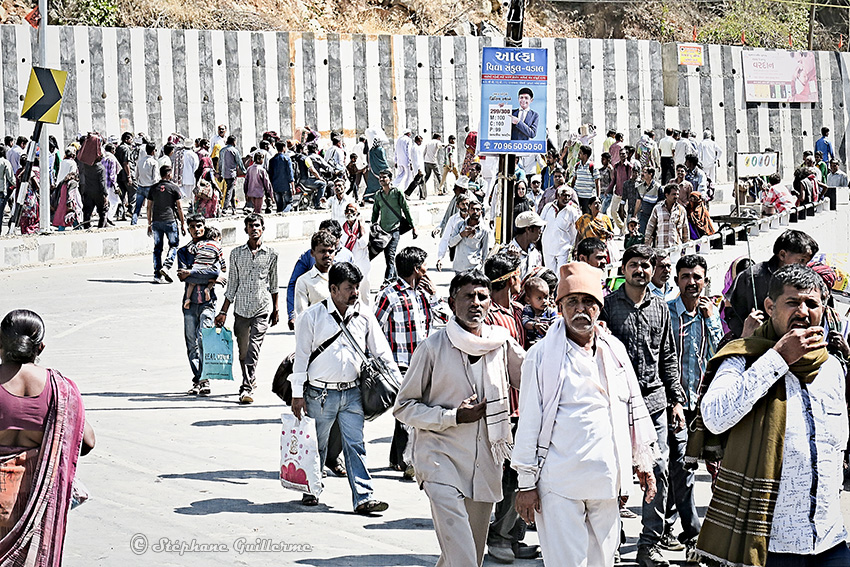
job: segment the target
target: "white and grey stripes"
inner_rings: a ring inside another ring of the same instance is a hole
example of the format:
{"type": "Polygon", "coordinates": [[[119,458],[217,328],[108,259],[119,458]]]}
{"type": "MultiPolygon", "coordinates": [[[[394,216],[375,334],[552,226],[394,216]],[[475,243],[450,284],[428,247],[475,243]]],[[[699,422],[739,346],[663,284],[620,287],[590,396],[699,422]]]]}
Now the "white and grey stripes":
{"type": "MultiPolygon", "coordinates": [[[[306,124],[322,132],[341,130],[350,142],[371,125],[381,125],[391,137],[407,126],[428,138],[435,131],[457,135],[460,140],[478,125],[480,54],[484,45],[503,45],[499,39],[471,37],[383,36],[332,34],[320,38],[311,33],[60,27],[50,27],[48,63],[69,71],[61,124],[47,128],[62,144],[81,131],[96,130],[114,135],[124,131],[144,132],[159,142],[174,131],[193,137],[212,136],[216,124],[225,123],[245,146],[255,143],[263,131],[274,130],[287,136],[306,124]]],[[[734,151],[759,151],[769,147],[781,151],[784,173],[789,175],[803,149],[812,148],[822,126],[830,127],[837,154],[845,160],[850,88],[850,55],[836,52],[817,52],[821,100],[815,104],[745,103],[743,96],[741,47],[709,45],[704,51],[703,67],[678,67],[678,106],[664,106],[661,43],[646,41],[558,38],[530,38],[525,45],[550,49],[549,111],[546,123],[550,138],[558,144],[583,123],[594,123],[599,131],[593,147],[598,152],[608,127],[622,132],[635,143],[644,129],[653,128],[661,136],[665,125],[701,131],[708,127],[725,151],[727,167],[718,169],[721,183],[731,178],[734,151]]],[[[37,48],[35,29],[24,26],[0,26],[0,101],[4,135],[30,135],[31,125],[19,118],[22,97],[37,48]]]]}

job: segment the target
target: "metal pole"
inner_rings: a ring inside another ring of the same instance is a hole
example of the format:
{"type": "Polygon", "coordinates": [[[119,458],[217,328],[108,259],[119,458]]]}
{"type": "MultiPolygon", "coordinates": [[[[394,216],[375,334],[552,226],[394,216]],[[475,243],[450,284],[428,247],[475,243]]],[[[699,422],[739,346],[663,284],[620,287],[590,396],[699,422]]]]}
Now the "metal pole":
{"type": "Polygon", "coordinates": [[[23,206],[29,186],[29,182],[35,157],[37,141],[41,135],[43,130],[43,122],[36,122],[33,135],[27,147],[27,160],[20,177],[20,187],[15,195],[12,207],[12,211],[9,218],[7,235],[13,232],[13,227],[18,226],[23,206]]]}
{"type": "MultiPolygon", "coordinates": [[[[39,168],[40,166],[39,227],[41,232],[48,232],[50,228],[50,202],[51,180],[51,167],[49,149],[49,136],[47,128],[42,128],[38,142],[40,149],[39,155],[40,159],[39,168]]],[[[47,60],[47,36],[48,14],[48,0],[39,0],[38,4],[40,17],[38,33],[39,64],[43,67],[49,67],[47,60]]]]}
{"type": "MultiPolygon", "coordinates": [[[[501,230],[502,238],[501,243],[508,244],[512,238],[514,195],[514,181],[513,177],[516,167],[517,158],[515,154],[500,155],[499,170],[504,176],[504,182],[501,189],[503,191],[502,196],[501,230]]],[[[511,0],[507,15],[506,37],[505,46],[514,48],[522,46],[523,28],[525,0],[511,0]]]]}

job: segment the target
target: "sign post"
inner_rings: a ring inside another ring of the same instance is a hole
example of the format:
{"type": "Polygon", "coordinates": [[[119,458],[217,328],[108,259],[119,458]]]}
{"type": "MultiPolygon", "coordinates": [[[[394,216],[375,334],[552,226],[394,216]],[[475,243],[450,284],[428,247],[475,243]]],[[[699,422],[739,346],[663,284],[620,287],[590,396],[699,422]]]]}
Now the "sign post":
{"type": "Polygon", "coordinates": [[[779,152],[763,152],[759,153],[741,152],[736,152],[735,157],[735,188],[736,212],[740,211],[741,205],[746,203],[740,203],[740,195],[739,186],[741,178],[764,177],[771,175],[779,171],[779,152]]]}
{"type": "MultiPolygon", "coordinates": [[[[34,132],[27,150],[27,161],[21,176],[20,188],[14,201],[9,221],[9,231],[18,224],[28,188],[37,146],[42,135],[44,123],[58,124],[61,108],[62,97],[67,77],[67,72],[33,66],[24,100],[21,117],[35,122],[34,132]]],[[[43,229],[45,221],[49,221],[50,178],[48,174],[40,184],[40,224],[43,229]],[[45,214],[45,203],[48,207],[45,214]]],[[[45,159],[45,164],[40,164],[43,169],[46,163],[47,144],[42,146],[42,159],[45,159]]]]}

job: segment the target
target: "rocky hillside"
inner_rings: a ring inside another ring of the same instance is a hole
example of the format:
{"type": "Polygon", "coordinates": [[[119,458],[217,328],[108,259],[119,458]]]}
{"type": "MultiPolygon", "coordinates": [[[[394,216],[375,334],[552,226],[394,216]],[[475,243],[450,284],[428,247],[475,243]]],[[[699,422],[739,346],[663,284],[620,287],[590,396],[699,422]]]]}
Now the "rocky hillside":
{"type": "MultiPolygon", "coordinates": [[[[108,25],[114,26],[260,30],[277,29],[333,33],[463,35],[500,34],[504,31],[506,6],[502,0],[158,0],[154,3],[134,0],[51,0],[50,21],[56,24],[108,25]]],[[[525,27],[526,37],[588,37],[654,39],[660,41],[697,41],[714,43],[741,44],[742,35],[747,45],[783,48],[805,48],[808,25],[808,10],[805,5],[768,0],[648,0],[628,4],[611,0],[571,2],[567,1],[528,0],[525,27]]],[[[841,33],[847,31],[847,13],[845,9],[820,9],[815,28],[815,49],[837,50],[841,33]]],[[[19,23],[32,6],[27,0],[0,0],[0,23],[19,23]]],[[[842,49],[847,49],[850,41],[844,36],[842,49]]]]}

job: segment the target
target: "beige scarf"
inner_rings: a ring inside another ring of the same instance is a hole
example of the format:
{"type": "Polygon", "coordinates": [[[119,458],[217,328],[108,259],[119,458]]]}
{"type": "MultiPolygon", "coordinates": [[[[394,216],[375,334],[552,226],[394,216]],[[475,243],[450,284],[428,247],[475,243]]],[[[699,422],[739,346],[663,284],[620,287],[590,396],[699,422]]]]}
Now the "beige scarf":
{"type": "Polygon", "coordinates": [[[461,327],[453,316],[446,326],[447,336],[454,347],[469,356],[482,357],[484,384],[484,396],[487,402],[486,417],[487,430],[492,453],[498,464],[510,458],[513,446],[509,415],[507,363],[505,345],[510,336],[506,328],[498,326],[482,325],[482,336],[474,335],[461,327]]]}

